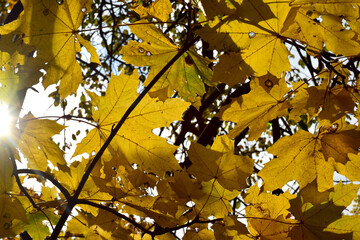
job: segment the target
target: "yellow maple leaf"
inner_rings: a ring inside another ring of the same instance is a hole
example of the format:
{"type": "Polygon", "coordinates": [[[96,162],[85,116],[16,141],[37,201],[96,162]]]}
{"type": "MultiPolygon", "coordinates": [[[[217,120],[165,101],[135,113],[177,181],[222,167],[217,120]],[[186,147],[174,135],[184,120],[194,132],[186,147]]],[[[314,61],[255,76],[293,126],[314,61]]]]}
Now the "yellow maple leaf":
{"type": "Polygon", "coordinates": [[[359,134],[355,127],[346,123],[344,119],[340,119],[328,128],[324,127],[320,129],[318,134],[314,135],[308,132],[301,130],[290,136],[285,136],[267,150],[278,157],[265,164],[265,167],[258,173],[264,180],[266,189],[272,190],[283,187],[286,183],[292,180],[296,180],[302,188],[316,179],[319,192],[322,192],[333,186],[333,172],[336,170],[342,174],[346,172],[343,168],[347,161],[347,152],[356,153],[359,146],[359,134]],[[290,145],[292,146],[292,151],[287,151],[290,145]]]}
{"type": "Polygon", "coordinates": [[[19,146],[21,152],[28,161],[28,167],[34,169],[46,171],[48,167],[48,159],[54,166],[58,166],[58,164],[65,166],[66,162],[64,158],[64,153],[55,142],[53,142],[51,138],[55,135],[60,133],[65,127],[52,120],[42,119],[37,119],[30,113],[20,120],[20,128],[22,131],[22,133],[18,143],[18,148],[19,146]]]}
{"type": "Polygon", "coordinates": [[[296,197],[295,195],[291,195],[288,191],[278,196],[264,191],[260,190],[258,186],[254,185],[254,186],[250,187],[246,194],[246,197],[244,198],[245,202],[249,204],[249,206],[257,208],[258,207],[266,210],[268,215],[275,218],[282,215],[285,217],[288,215],[290,206],[289,200],[290,200],[296,197]]]}
{"type": "Polygon", "coordinates": [[[305,239],[309,240],[326,239],[349,239],[349,225],[345,224],[346,225],[339,224],[337,229],[332,227],[338,224],[342,219],[336,220],[342,216],[342,212],[352,201],[356,197],[356,193],[359,187],[359,186],[352,184],[343,185],[341,182],[334,187],[334,191],[330,193],[328,201],[318,205],[314,205],[304,202],[301,197],[303,193],[300,193],[296,199],[291,200],[291,206],[290,210],[296,219],[289,235],[292,239],[305,239]],[[330,232],[325,232],[324,229],[326,229],[330,232]],[[337,235],[342,234],[344,235],[337,235]]]}
{"type": "Polygon", "coordinates": [[[315,1],[307,0],[292,0],[290,4],[295,7],[299,6],[304,7],[311,7],[318,12],[322,14],[329,14],[337,16],[340,14],[345,17],[358,18],[359,18],[359,10],[360,6],[358,2],[357,1],[339,0],[334,1],[328,0],[319,0],[315,1]]]}
{"type": "Polygon", "coordinates": [[[324,124],[325,119],[328,124],[337,120],[344,116],[346,113],[353,112],[355,105],[354,101],[352,99],[352,94],[350,90],[343,87],[339,85],[334,87],[330,89],[325,82],[318,86],[314,86],[307,88],[301,88],[290,101],[293,108],[290,113],[290,118],[296,121],[300,121],[300,115],[307,114],[309,120],[317,115],[324,124]]]}
{"type": "Polygon", "coordinates": [[[360,239],[360,215],[352,216],[343,215],[341,218],[329,224],[324,230],[324,231],[333,233],[342,234],[347,234],[347,236],[349,236],[353,237],[348,239],[360,239]]]}
{"type": "Polygon", "coordinates": [[[245,209],[248,220],[249,225],[248,227],[249,231],[254,237],[261,236],[267,239],[288,239],[287,235],[291,228],[292,219],[288,219],[290,204],[288,201],[296,197],[292,195],[287,192],[278,196],[272,194],[268,192],[261,191],[257,185],[253,185],[249,190],[246,197],[244,199],[246,203],[249,203],[245,209]]]}
{"type": "Polygon", "coordinates": [[[217,218],[222,218],[228,215],[232,210],[232,208],[229,201],[238,196],[239,192],[235,190],[234,191],[230,191],[224,188],[215,180],[216,179],[206,182],[202,182],[203,191],[205,194],[204,196],[198,199],[192,199],[195,203],[196,212],[201,215],[202,218],[206,218],[211,215],[217,218]]]}
{"type": "Polygon", "coordinates": [[[212,149],[208,149],[199,144],[195,143],[192,144],[188,153],[192,164],[187,171],[201,181],[208,181],[214,178],[218,181],[220,185],[230,191],[247,187],[246,179],[253,171],[254,161],[246,156],[239,156],[234,154],[233,143],[227,135],[217,136],[213,145],[212,149]]]}
{"type": "Polygon", "coordinates": [[[42,61],[42,65],[37,64],[38,70],[43,69],[47,70],[43,82],[44,88],[61,80],[59,90],[62,99],[70,94],[74,93],[82,81],[81,69],[76,60],[76,53],[80,52],[80,46],[79,42],[85,46],[92,56],[92,61],[99,63],[98,57],[94,48],[85,40],[79,34],[78,29],[81,25],[85,13],[90,10],[92,1],[86,0],[77,1],[65,0],[57,3],[43,0],[29,0],[27,1],[22,1],[25,10],[23,15],[11,25],[11,31],[7,27],[4,29],[0,28],[1,33],[6,32],[9,36],[2,36],[14,40],[19,44],[32,46],[34,51],[36,50],[36,58],[42,61]]]}
{"type": "Polygon", "coordinates": [[[280,31],[290,9],[289,4],[282,1],[273,1],[269,0],[261,1],[255,1],[245,0],[243,1],[235,1],[231,3],[237,10],[225,11],[224,14],[233,13],[210,21],[209,24],[198,32],[211,46],[219,50],[236,51],[242,50],[238,53],[239,65],[240,69],[246,69],[249,65],[258,77],[270,73],[280,78],[281,72],[290,70],[290,64],[288,58],[289,53],[283,42],[283,38],[280,31]]]}
{"type": "Polygon", "coordinates": [[[260,137],[261,133],[265,131],[267,127],[267,123],[271,120],[286,114],[290,105],[288,101],[284,99],[284,96],[289,90],[284,79],[280,80],[278,86],[274,81],[269,78],[265,84],[267,89],[266,89],[261,86],[260,79],[256,78],[250,82],[251,92],[241,97],[237,101],[233,101],[230,106],[221,113],[221,119],[227,121],[232,121],[238,124],[234,127],[229,134],[230,137],[235,137],[243,131],[247,127],[249,127],[249,140],[255,140],[260,137]]]}
{"type": "Polygon", "coordinates": [[[317,136],[301,130],[290,136],[285,136],[278,141],[267,150],[278,157],[265,164],[265,167],[258,174],[263,178],[266,189],[272,190],[283,187],[288,181],[296,180],[299,184],[301,188],[312,182],[316,177],[320,192],[332,187],[333,183],[333,175],[334,167],[331,163],[326,161],[323,155],[320,151],[321,145],[320,141],[317,136]],[[288,151],[289,143],[292,147],[292,151],[288,151]]]}
{"type": "MultiPolygon", "coordinates": [[[[208,67],[210,60],[206,58],[199,56],[196,52],[195,48],[191,48],[176,61],[162,76],[150,91],[152,96],[157,97],[163,100],[174,94],[174,90],[178,91],[180,96],[187,101],[196,101],[196,95],[202,96],[205,92],[204,82],[210,84],[212,73],[208,67]]],[[[120,52],[126,62],[138,66],[150,66],[151,70],[144,84],[147,86],[157,73],[180,51],[179,47],[173,44],[169,38],[162,33],[162,31],[146,21],[141,20],[130,26],[131,31],[143,41],[141,43],[134,41],[129,41],[128,45],[124,46],[120,52]]]]}
{"type": "Polygon", "coordinates": [[[301,197],[302,195],[303,202],[308,202],[312,204],[313,205],[317,205],[328,201],[330,192],[334,191],[333,190],[333,188],[330,189],[323,192],[319,192],[318,190],[318,186],[315,179],[314,181],[302,188],[300,191],[301,197]]]}
{"type": "Polygon", "coordinates": [[[203,196],[204,195],[203,191],[201,191],[202,187],[200,182],[190,178],[189,177],[188,173],[184,171],[179,172],[181,173],[175,173],[175,175],[173,178],[169,178],[169,184],[174,192],[177,194],[178,200],[181,199],[187,199],[185,200],[190,201],[194,198],[199,198],[203,196]]]}
{"type": "Polygon", "coordinates": [[[358,3],[344,2],[343,3],[330,1],[318,1],[314,6],[308,1],[296,1],[292,4],[293,8],[292,8],[281,32],[284,36],[299,40],[305,43],[310,51],[315,53],[316,55],[322,52],[325,43],[326,48],[336,54],[340,54],[346,56],[354,56],[360,54],[360,45],[356,39],[356,33],[351,29],[344,28],[342,24],[342,19],[337,16],[355,16],[359,14],[356,9],[358,9],[358,3]],[[321,21],[318,19],[321,15],[321,21]]]}
{"type": "Polygon", "coordinates": [[[219,58],[219,62],[215,65],[214,70],[212,81],[225,83],[231,86],[241,83],[244,83],[248,76],[254,75],[254,72],[250,66],[244,62],[244,60],[240,54],[231,52],[220,56],[219,58]]]}
{"type": "Polygon", "coordinates": [[[359,154],[349,153],[348,156],[349,160],[345,165],[345,167],[342,173],[343,174],[352,181],[359,181],[360,179],[359,173],[360,169],[360,156],[359,154]]]}
{"type": "MultiPolygon", "coordinates": [[[[173,154],[178,147],[169,144],[166,140],[152,133],[152,130],[159,127],[168,126],[172,121],[181,120],[181,115],[187,108],[190,105],[180,99],[169,99],[164,102],[146,96],[129,116],[120,130],[110,145],[113,150],[117,152],[131,164],[136,163],[138,167],[148,172],[152,172],[161,176],[167,171],[171,171],[179,169],[179,165],[173,154]]],[[[93,112],[93,117],[99,127],[92,129],[77,147],[76,154],[80,154],[86,152],[90,154],[99,150],[101,146],[99,140],[105,141],[110,134],[114,125],[119,121],[121,117],[138,96],[137,89],[139,75],[134,73],[130,76],[123,73],[119,76],[112,76],[105,97],[96,97],[97,107],[98,110],[93,112]],[[94,140],[99,142],[93,143],[94,140]]]]}
{"type": "Polygon", "coordinates": [[[264,216],[264,212],[260,209],[254,208],[249,208],[248,210],[249,218],[255,218],[248,221],[252,223],[248,228],[252,236],[252,240],[254,238],[266,239],[271,240],[288,240],[293,239],[288,236],[289,231],[290,232],[292,220],[285,220],[283,216],[279,216],[275,218],[268,217],[264,216]]]}
{"type": "Polygon", "coordinates": [[[334,158],[337,163],[346,164],[348,160],[347,155],[350,153],[357,154],[360,146],[359,140],[360,138],[360,134],[359,129],[355,126],[346,122],[344,117],[336,121],[328,127],[324,127],[324,134],[321,135],[322,152],[327,159],[331,157],[334,158]]]}

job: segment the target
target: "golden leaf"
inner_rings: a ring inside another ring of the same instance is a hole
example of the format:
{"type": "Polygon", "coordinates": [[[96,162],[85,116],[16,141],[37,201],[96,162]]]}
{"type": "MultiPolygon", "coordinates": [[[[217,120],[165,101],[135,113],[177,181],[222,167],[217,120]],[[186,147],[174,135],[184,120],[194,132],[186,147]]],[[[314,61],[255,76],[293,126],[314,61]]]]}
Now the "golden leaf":
{"type": "MultiPolygon", "coordinates": [[[[178,147],[166,143],[166,140],[152,133],[152,130],[159,127],[167,126],[172,122],[176,120],[181,120],[181,115],[190,104],[178,99],[169,99],[164,102],[146,96],[129,116],[112,142],[110,147],[117,152],[131,164],[136,163],[138,167],[148,172],[152,172],[161,176],[167,171],[172,171],[180,168],[178,163],[173,154],[178,147]]],[[[132,76],[123,74],[119,76],[112,76],[105,96],[100,98],[97,106],[98,110],[93,112],[93,117],[99,127],[91,130],[86,138],[76,147],[82,150],[76,150],[76,154],[80,154],[86,152],[90,154],[94,151],[98,151],[101,147],[100,142],[100,137],[104,142],[110,134],[114,125],[118,122],[128,108],[134,101],[138,95],[136,91],[138,83],[138,75],[134,73],[132,76]],[[94,143],[94,139],[98,141],[94,143]]]]}
{"type": "MultiPolygon", "coordinates": [[[[160,79],[151,90],[152,96],[157,97],[164,100],[174,94],[174,90],[178,91],[180,96],[187,101],[194,102],[197,95],[202,96],[205,92],[204,82],[209,84],[211,79],[212,73],[208,67],[210,61],[206,58],[199,56],[196,52],[195,48],[192,48],[184,54],[164,73],[160,79]]],[[[145,21],[140,21],[130,26],[131,31],[143,41],[141,43],[132,40],[119,52],[124,55],[123,58],[126,62],[138,66],[150,66],[151,70],[144,84],[145,85],[149,84],[158,73],[179,51],[179,47],[173,44],[170,39],[163,34],[159,29],[145,21]]]]}
{"type": "Polygon", "coordinates": [[[64,153],[54,141],[50,138],[55,135],[60,133],[65,127],[52,120],[42,119],[37,119],[30,113],[20,120],[20,126],[22,133],[18,145],[21,151],[25,158],[27,158],[29,168],[46,171],[48,167],[48,159],[54,166],[61,165],[66,165],[66,162],[64,158],[64,153]]]}
{"type": "Polygon", "coordinates": [[[246,179],[253,171],[254,161],[246,156],[239,156],[234,154],[233,143],[225,134],[216,138],[212,149],[208,149],[199,144],[194,143],[192,144],[188,153],[192,164],[187,171],[201,181],[208,181],[214,178],[218,181],[221,186],[230,191],[247,187],[246,179]]]}
{"type": "Polygon", "coordinates": [[[269,87],[270,91],[263,88],[260,84],[260,80],[256,78],[250,82],[251,92],[239,98],[237,101],[233,101],[230,106],[223,111],[221,115],[221,119],[227,121],[232,121],[238,123],[229,135],[231,138],[235,137],[243,131],[247,127],[249,127],[249,140],[255,140],[259,138],[262,132],[266,130],[269,121],[281,116],[285,115],[290,107],[290,104],[285,100],[284,96],[291,89],[287,87],[284,79],[280,80],[278,85],[274,84],[269,87]]]}

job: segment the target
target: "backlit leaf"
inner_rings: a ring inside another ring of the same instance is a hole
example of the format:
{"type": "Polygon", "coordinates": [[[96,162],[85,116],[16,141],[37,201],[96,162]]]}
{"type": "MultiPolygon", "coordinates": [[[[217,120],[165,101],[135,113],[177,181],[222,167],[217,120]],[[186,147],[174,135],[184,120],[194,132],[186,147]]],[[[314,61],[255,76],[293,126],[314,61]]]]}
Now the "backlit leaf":
{"type": "Polygon", "coordinates": [[[224,188],[215,180],[210,181],[202,183],[203,191],[207,194],[199,199],[194,199],[196,210],[199,214],[200,213],[205,216],[210,216],[212,215],[217,218],[222,218],[228,215],[232,210],[232,208],[229,201],[236,197],[240,193],[236,190],[230,191],[224,188]]]}
{"type": "Polygon", "coordinates": [[[237,123],[236,127],[230,132],[230,137],[235,137],[243,131],[246,127],[250,127],[249,134],[249,140],[255,140],[259,138],[262,132],[266,130],[268,122],[275,118],[286,114],[290,105],[284,96],[289,90],[284,79],[280,79],[278,86],[270,79],[268,79],[269,85],[267,90],[260,85],[260,80],[256,78],[257,79],[252,80],[250,84],[251,92],[241,97],[237,101],[233,101],[231,105],[222,113],[221,119],[227,121],[232,121],[237,123]]]}
{"type": "Polygon", "coordinates": [[[21,137],[19,141],[19,146],[25,158],[27,158],[29,168],[45,171],[48,167],[48,159],[55,167],[58,164],[62,165],[66,165],[66,162],[63,157],[64,153],[54,141],[51,138],[55,135],[60,133],[65,127],[52,120],[42,119],[37,119],[30,113],[23,118],[20,125],[22,132],[21,137]]]}
{"type": "Polygon", "coordinates": [[[253,160],[245,156],[238,156],[234,154],[233,143],[226,135],[217,137],[211,150],[204,147],[199,144],[193,143],[190,148],[189,153],[189,157],[192,162],[192,164],[188,170],[188,172],[195,176],[201,181],[208,181],[214,178],[218,181],[220,185],[230,191],[245,188],[246,186],[246,179],[253,171],[253,160]]]}
{"type": "Polygon", "coordinates": [[[335,121],[339,119],[349,112],[353,112],[355,105],[352,99],[352,93],[348,90],[340,86],[336,86],[330,89],[325,83],[320,86],[315,86],[307,88],[302,88],[297,92],[295,96],[290,102],[293,107],[290,113],[290,117],[296,121],[300,121],[300,115],[304,114],[308,114],[308,119],[312,119],[313,117],[318,116],[322,120],[327,120],[328,124],[335,121]]]}
{"type": "MultiPolygon", "coordinates": [[[[80,46],[77,39],[78,35],[78,29],[86,12],[90,10],[91,1],[85,0],[78,1],[64,0],[59,4],[55,1],[46,0],[36,1],[29,0],[22,2],[24,6],[24,14],[19,20],[20,24],[15,25],[10,37],[17,35],[21,37],[18,43],[32,46],[33,50],[37,50],[37,59],[41,60],[42,64],[41,68],[45,69],[47,73],[44,78],[43,84],[44,88],[61,80],[59,90],[62,99],[75,92],[82,81],[81,69],[75,58],[77,52],[80,52],[80,46]]],[[[79,37],[84,46],[89,48],[90,53],[94,55],[97,53],[80,37],[79,37]]],[[[93,56],[95,60],[99,57],[93,56]]]]}
{"type": "Polygon", "coordinates": [[[240,51],[239,54],[243,60],[243,62],[251,67],[257,76],[261,76],[270,73],[280,78],[281,73],[290,69],[288,57],[289,53],[282,40],[281,32],[282,26],[290,9],[289,4],[281,1],[253,1],[247,0],[245,1],[237,1],[232,4],[237,9],[229,12],[225,11],[229,15],[211,20],[209,24],[204,29],[199,30],[199,34],[218,50],[223,50],[240,51]]]}
{"type": "Polygon", "coordinates": [[[350,184],[344,185],[341,182],[334,187],[334,192],[329,197],[329,201],[315,206],[309,203],[305,203],[302,201],[300,196],[297,198],[291,201],[291,206],[290,211],[294,214],[296,219],[299,223],[294,225],[289,235],[293,239],[308,239],[312,240],[319,239],[351,239],[350,234],[338,235],[335,233],[350,233],[346,230],[346,226],[344,231],[338,230],[340,231],[325,232],[322,230],[335,220],[341,217],[341,213],[351,202],[355,197],[358,186],[350,184]]]}
{"type": "Polygon", "coordinates": [[[359,134],[352,125],[346,123],[341,119],[330,127],[320,129],[316,135],[300,130],[291,136],[287,136],[281,139],[267,150],[278,157],[265,164],[265,167],[260,171],[259,175],[264,179],[266,188],[270,190],[280,188],[290,181],[295,179],[299,184],[301,189],[316,179],[319,192],[322,192],[332,187],[333,183],[333,172],[335,169],[343,174],[347,171],[342,170],[344,165],[348,161],[347,156],[347,152],[356,152],[359,144],[358,143],[359,134]],[[287,151],[289,144],[292,144],[292,151],[287,151]],[[285,173],[291,171],[291,175],[285,173]],[[343,148],[345,143],[349,144],[343,148]]]}
{"type": "MultiPolygon", "coordinates": [[[[132,164],[135,163],[143,170],[161,175],[167,171],[179,169],[179,166],[173,155],[177,147],[168,144],[166,140],[152,133],[152,130],[158,127],[166,126],[176,120],[181,120],[181,114],[190,105],[179,99],[169,99],[164,102],[146,96],[142,101],[127,119],[115,138],[111,145],[114,150],[118,150],[123,157],[132,164]]],[[[109,135],[113,127],[120,119],[130,105],[138,95],[136,91],[138,83],[138,75],[134,73],[132,76],[123,74],[119,76],[113,76],[110,82],[105,96],[100,98],[98,105],[98,111],[94,111],[93,116],[99,127],[94,129],[89,132],[90,138],[85,138],[77,147],[83,150],[79,153],[97,151],[101,145],[92,146],[94,145],[87,146],[89,141],[93,142],[92,138],[105,140],[109,135]]]]}
{"type": "MultiPolygon", "coordinates": [[[[212,75],[208,68],[210,62],[207,58],[203,58],[198,55],[193,47],[191,48],[174,63],[169,69],[160,79],[151,90],[153,96],[158,97],[163,100],[173,95],[176,89],[181,97],[188,101],[194,101],[197,95],[202,96],[205,92],[204,82],[209,83],[212,75]]],[[[148,85],[150,82],[166,64],[171,59],[178,53],[179,47],[173,44],[170,39],[163,34],[159,29],[145,21],[140,21],[130,27],[132,32],[143,41],[141,43],[132,40],[119,52],[124,55],[123,58],[126,62],[139,66],[150,66],[151,70],[144,84],[148,85]]]]}

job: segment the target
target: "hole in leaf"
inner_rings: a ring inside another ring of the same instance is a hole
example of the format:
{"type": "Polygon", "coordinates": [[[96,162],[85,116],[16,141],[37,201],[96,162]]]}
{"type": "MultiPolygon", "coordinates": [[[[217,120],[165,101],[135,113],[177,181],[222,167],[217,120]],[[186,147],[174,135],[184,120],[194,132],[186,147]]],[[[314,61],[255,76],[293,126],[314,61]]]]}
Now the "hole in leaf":
{"type": "Polygon", "coordinates": [[[87,9],[84,7],[80,10],[84,13],[85,13],[87,9]]]}
{"type": "Polygon", "coordinates": [[[251,31],[253,32],[249,32],[248,36],[249,34],[249,38],[254,38],[256,36],[255,32],[251,31]]]}
{"type": "Polygon", "coordinates": [[[35,58],[37,55],[37,50],[33,50],[35,51],[31,51],[27,56],[31,58],[35,58]]]}
{"type": "Polygon", "coordinates": [[[140,53],[144,53],[146,51],[142,48],[140,46],[138,50],[139,52],[140,53]]]}
{"type": "Polygon", "coordinates": [[[273,82],[272,81],[268,79],[268,80],[265,81],[265,86],[270,87],[274,86],[273,85],[273,82]]]}
{"type": "Polygon", "coordinates": [[[185,57],[185,60],[186,64],[191,65],[195,64],[194,63],[194,62],[190,55],[189,55],[185,57]]]}
{"type": "Polygon", "coordinates": [[[14,34],[12,37],[12,42],[14,43],[19,39],[20,35],[18,34],[14,34]]]}
{"type": "Polygon", "coordinates": [[[152,55],[151,52],[147,51],[146,54],[147,56],[151,56],[152,55]]]}
{"type": "Polygon", "coordinates": [[[49,9],[48,10],[47,8],[43,10],[43,13],[45,16],[49,15],[50,12],[49,9]]]}
{"type": "Polygon", "coordinates": [[[56,1],[59,5],[63,4],[64,0],[56,0],[56,1]]]}
{"type": "Polygon", "coordinates": [[[336,123],[334,124],[328,129],[329,133],[335,133],[337,130],[339,126],[339,125],[340,124],[336,123]]]}

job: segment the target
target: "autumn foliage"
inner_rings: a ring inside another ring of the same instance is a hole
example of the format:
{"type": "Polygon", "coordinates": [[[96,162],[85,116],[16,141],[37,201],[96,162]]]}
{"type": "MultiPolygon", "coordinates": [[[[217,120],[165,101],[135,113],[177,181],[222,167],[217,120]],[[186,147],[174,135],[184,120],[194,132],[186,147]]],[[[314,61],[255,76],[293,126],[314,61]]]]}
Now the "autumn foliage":
{"type": "Polygon", "coordinates": [[[360,48],[360,4],[358,0],[204,0],[198,1],[166,0],[142,1],[66,0],[21,0],[1,4],[3,24],[0,28],[0,100],[9,106],[13,119],[10,135],[1,137],[0,174],[0,237],[16,239],[210,239],[222,240],[239,239],[305,239],[360,239],[360,220],[357,194],[360,180],[359,78],[360,48]],[[25,97],[39,83],[45,88],[57,87],[48,97],[64,112],[59,116],[38,116],[23,107],[25,97]],[[76,120],[82,124],[74,134],[68,130],[76,120]],[[75,108],[69,107],[69,101],[78,101],[75,108]],[[58,134],[65,137],[60,141],[55,139],[58,134]]]}

